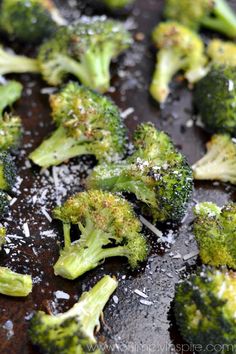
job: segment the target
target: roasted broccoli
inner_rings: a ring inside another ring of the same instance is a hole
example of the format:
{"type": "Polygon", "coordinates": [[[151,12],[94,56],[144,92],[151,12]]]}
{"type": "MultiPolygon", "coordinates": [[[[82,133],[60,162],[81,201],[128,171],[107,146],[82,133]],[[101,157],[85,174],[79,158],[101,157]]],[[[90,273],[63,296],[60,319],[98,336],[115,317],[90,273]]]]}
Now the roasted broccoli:
{"type": "Polygon", "coordinates": [[[99,0],[103,3],[108,7],[113,10],[114,9],[122,9],[130,5],[135,1],[133,0],[99,0]]]}
{"type": "Polygon", "coordinates": [[[101,17],[83,17],[75,24],[59,29],[53,38],[41,46],[39,53],[39,60],[41,64],[41,70],[45,80],[52,85],[60,85],[66,74],[73,74],[80,80],[82,84],[100,92],[106,92],[110,86],[110,68],[111,60],[115,58],[122,52],[130,46],[132,42],[129,32],[125,29],[123,24],[114,20],[110,20],[103,16],[101,17]]]}
{"type": "Polygon", "coordinates": [[[26,72],[35,73],[40,73],[40,66],[37,59],[32,59],[25,56],[18,55],[14,53],[11,51],[5,50],[0,44],[0,75],[2,75],[14,73],[28,73],[26,72]]]}
{"type": "Polygon", "coordinates": [[[169,137],[164,132],[158,131],[150,122],[139,126],[134,135],[134,140],[135,152],[129,157],[121,162],[104,164],[96,167],[87,180],[87,188],[100,189],[116,192],[126,192],[133,193],[140,202],[143,213],[149,215],[156,221],[165,221],[169,220],[176,221],[180,220],[184,215],[188,201],[191,195],[193,182],[191,169],[183,155],[177,151],[169,137]]]}
{"type": "Polygon", "coordinates": [[[235,227],[236,217],[236,203],[230,203],[222,208],[218,207],[215,203],[205,202],[203,203],[197,204],[194,210],[196,218],[194,222],[194,233],[199,247],[200,255],[202,262],[213,266],[228,266],[231,268],[236,269],[236,231],[235,227]]]}
{"type": "MultiPolygon", "coordinates": [[[[10,270],[9,268],[5,267],[0,267],[0,294],[2,294],[15,297],[24,297],[29,295],[29,294],[32,290],[32,280],[31,276],[22,274],[16,273],[10,270]]],[[[0,251],[5,242],[6,230],[4,227],[0,227],[0,251]]]]}
{"type": "Polygon", "coordinates": [[[52,0],[2,0],[2,3],[0,7],[0,29],[7,33],[12,38],[26,42],[37,42],[50,35],[56,30],[57,25],[65,24],[65,20],[61,16],[58,10],[52,0]]]}
{"type": "Polygon", "coordinates": [[[177,285],[174,304],[176,321],[184,340],[193,345],[197,346],[201,345],[200,353],[206,353],[211,352],[216,353],[213,349],[217,347],[217,353],[230,353],[234,353],[236,332],[235,320],[236,302],[236,273],[225,269],[219,270],[209,267],[203,266],[196,275],[192,275],[187,279],[177,285]]]}
{"type": "Polygon", "coordinates": [[[30,158],[39,166],[46,167],[59,164],[73,157],[86,154],[95,155],[99,161],[109,160],[116,160],[122,157],[124,153],[126,140],[126,136],[123,124],[117,107],[109,99],[75,83],[70,82],[60,93],[51,96],[52,115],[54,120],[58,127],[57,130],[34,151],[30,154],[30,158]]]}
{"type": "Polygon", "coordinates": [[[136,218],[133,210],[130,204],[124,199],[108,192],[98,191],[89,191],[80,193],[72,197],[63,205],[54,209],[53,216],[63,222],[64,240],[64,249],[60,252],[60,256],[54,267],[55,274],[68,279],[74,279],[80,276],[86,272],[97,267],[106,258],[119,256],[123,257],[127,257],[132,268],[136,268],[140,262],[145,261],[147,256],[147,243],[141,232],[142,227],[140,221],[136,218]],[[77,225],[81,234],[80,239],[75,242],[71,243],[70,231],[72,225],[77,225]]]}
{"type": "Polygon", "coordinates": [[[218,39],[214,39],[209,43],[207,51],[210,58],[213,65],[223,65],[236,67],[236,44],[233,42],[226,41],[228,42],[226,42],[218,39]]]}
{"type": "Polygon", "coordinates": [[[194,96],[195,105],[207,130],[214,133],[217,132],[225,132],[234,135],[236,134],[236,71],[234,67],[230,66],[213,66],[205,78],[204,78],[197,84],[194,96]]]}
{"type": "Polygon", "coordinates": [[[175,20],[189,27],[194,30],[198,30],[202,26],[207,28],[224,34],[229,37],[236,37],[236,17],[233,10],[228,4],[227,0],[195,0],[197,1],[189,0],[166,0],[165,13],[165,17],[172,20],[175,20]]]}
{"type": "Polygon", "coordinates": [[[14,81],[10,81],[3,85],[0,86],[0,151],[5,150],[13,149],[18,147],[22,136],[22,126],[21,119],[17,116],[6,113],[4,113],[5,108],[12,105],[16,100],[20,98],[22,91],[22,85],[19,83],[14,81]]]}
{"type": "Polygon", "coordinates": [[[161,103],[165,101],[169,93],[169,85],[174,75],[182,69],[185,73],[185,77],[189,82],[193,83],[201,79],[206,74],[206,70],[204,67],[206,60],[204,53],[204,45],[201,39],[198,35],[187,28],[175,22],[166,22],[158,25],[153,32],[153,40],[158,50],[157,57],[157,61],[155,70],[150,88],[150,92],[154,99],[161,103]]]}
{"type": "Polygon", "coordinates": [[[104,16],[99,17],[81,17],[79,21],[69,26],[64,26],[58,29],[51,39],[42,44],[39,50],[39,54],[37,59],[31,59],[26,57],[8,53],[2,49],[0,51],[0,74],[30,72],[36,72],[41,73],[46,81],[52,85],[60,85],[63,81],[66,75],[71,74],[75,75],[83,84],[97,91],[104,92],[108,90],[110,85],[110,67],[111,61],[132,44],[132,38],[122,23],[114,20],[109,20],[104,16]]]}
{"type": "MultiPolygon", "coordinates": [[[[99,319],[105,306],[113,292],[116,290],[118,284],[116,280],[107,275],[106,274],[90,291],[83,293],[80,299],[71,309],[66,312],[55,315],[49,315],[41,311],[36,312],[30,322],[29,333],[32,343],[36,345],[46,354],[85,354],[92,351],[92,347],[99,347],[96,341],[94,334],[96,328],[99,328],[100,324],[99,319]]],[[[101,353],[98,349],[94,352],[95,348],[92,353],[96,354],[101,353]]]]}
{"type": "Polygon", "coordinates": [[[16,167],[14,162],[13,159],[10,154],[5,151],[1,152],[0,153],[0,190],[9,191],[13,188],[16,180],[16,167]]]}
{"type": "Polygon", "coordinates": [[[211,139],[207,144],[207,153],[196,163],[192,166],[193,170],[194,179],[199,180],[216,180],[224,182],[229,182],[236,185],[236,141],[228,135],[214,135],[211,139]]]}

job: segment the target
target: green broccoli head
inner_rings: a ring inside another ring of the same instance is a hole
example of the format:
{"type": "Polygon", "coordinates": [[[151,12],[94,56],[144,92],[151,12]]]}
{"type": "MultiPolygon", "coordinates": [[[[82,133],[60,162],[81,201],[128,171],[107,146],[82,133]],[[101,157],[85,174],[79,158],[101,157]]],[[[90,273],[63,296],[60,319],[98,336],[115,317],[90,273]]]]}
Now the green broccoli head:
{"type": "Polygon", "coordinates": [[[60,28],[56,33],[53,38],[41,46],[39,53],[39,60],[41,64],[41,70],[44,77],[47,82],[53,85],[60,85],[67,74],[73,74],[80,80],[82,84],[100,92],[104,92],[108,90],[110,85],[110,69],[111,60],[115,58],[132,44],[132,40],[130,34],[128,33],[123,24],[114,20],[109,20],[104,16],[99,17],[83,17],[76,23],[69,26],[60,28]]]}
{"type": "Polygon", "coordinates": [[[192,166],[193,170],[194,179],[199,180],[215,180],[223,182],[229,182],[236,185],[236,141],[228,135],[214,135],[211,139],[207,144],[207,151],[205,155],[197,162],[192,166]]]}
{"type": "Polygon", "coordinates": [[[236,67],[236,44],[233,42],[227,41],[223,41],[219,39],[215,39],[211,40],[208,46],[207,53],[210,58],[213,65],[224,65],[229,66],[236,67]]]}
{"type": "Polygon", "coordinates": [[[201,79],[206,74],[206,70],[204,67],[206,60],[204,53],[204,45],[200,37],[189,29],[175,22],[166,22],[158,25],[153,32],[153,40],[158,50],[157,57],[157,61],[155,70],[150,88],[150,92],[154,99],[161,103],[165,101],[170,91],[169,86],[170,82],[175,74],[183,69],[185,77],[189,82],[193,83],[201,79]]]}
{"type": "Polygon", "coordinates": [[[229,133],[235,136],[236,132],[236,72],[234,67],[230,66],[213,66],[205,78],[204,78],[197,84],[194,96],[195,105],[201,116],[201,118],[207,130],[214,132],[218,132],[229,133]]]}
{"type": "Polygon", "coordinates": [[[16,179],[16,166],[11,155],[8,152],[4,151],[0,153],[0,189],[6,191],[11,191],[14,186],[16,179]]]}
{"type": "Polygon", "coordinates": [[[134,194],[139,202],[144,213],[152,217],[154,221],[168,221],[166,220],[178,221],[183,217],[186,210],[187,204],[192,192],[193,181],[191,169],[183,155],[177,151],[168,135],[163,132],[159,131],[150,123],[139,125],[134,135],[135,152],[125,160],[117,163],[104,164],[96,167],[88,178],[87,183],[88,188],[108,190],[114,192],[126,192],[134,194]]]}
{"type": "Polygon", "coordinates": [[[96,267],[106,258],[120,256],[127,257],[132,268],[136,268],[140,262],[146,260],[147,254],[147,245],[146,241],[141,233],[141,223],[135,216],[134,212],[130,204],[124,199],[110,193],[96,190],[95,191],[83,192],[76,195],[69,199],[63,206],[59,207],[54,210],[54,218],[61,220],[64,226],[64,249],[61,251],[59,259],[54,267],[55,273],[69,279],[74,279],[80,276],[86,272],[96,267]],[[77,242],[71,243],[70,232],[71,225],[77,225],[81,234],[80,238],[77,242]]]}
{"type": "Polygon", "coordinates": [[[60,93],[51,96],[52,116],[58,127],[51,137],[43,142],[37,149],[30,154],[30,158],[39,166],[46,167],[59,164],[73,157],[87,154],[96,156],[99,161],[107,161],[116,160],[122,157],[125,151],[126,139],[126,133],[117,106],[109,99],[75,83],[70,82],[60,93]]]}
{"type": "Polygon", "coordinates": [[[205,202],[196,205],[195,210],[194,209],[196,218],[194,224],[194,233],[199,247],[201,260],[204,264],[208,264],[214,266],[223,266],[227,265],[231,268],[236,269],[236,245],[235,238],[236,240],[235,227],[234,227],[236,220],[236,203],[231,203],[220,209],[216,204],[205,202]]]}
{"type": "Polygon", "coordinates": [[[35,43],[52,34],[55,30],[58,24],[65,24],[65,22],[60,15],[58,10],[52,0],[3,0],[0,9],[0,28],[13,38],[22,41],[35,43]]]}
{"type": "MultiPolygon", "coordinates": [[[[99,319],[105,306],[113,292],[117,289],[117,281],[109,276],[107,275],[102,278],[90,291],[83,293],[79,301],[68,311],[62,314],[54,315],[48,315],[41,311],[37,312],[31,320],[29,329],[29,333],[32,343],[38,346],[44,353],[51,354],[84,354],[91,352],[91,348],[96,342],[94,335],[95,330],[100,324],[99,319]]],[[[92,353],[102,353],[98,350],[92,353]]]]}
{"type": "Polygon", "coordinates": [[[185,280],[177,285],[174,304],[175,304],[175,315],[177,324],[184,339],[189,343],[193,345],[203,345],[201,352],[208,352],[209,348],[209,344],[211,344],[211,350],[214,345],[222,345],[222,349],[219,353],[234,352],[229,349],[235,344],[236,329],[235,322],[236,300],[236,274],[225,269],[219,270],[209,267],[203,266],[196,275],[191,275],[189,279],[185,280]],[[226,349],[228,344],[229,351],[226,349]]]}
{"type": "Polygon", "coordinates": [[[133,0],[99,0],[102,2],[108,7],[113,10],[120,9],[122,9],[130,5],[135,1],[133,0]]]}
{"type": "Polygon", "coordinates": [[[194,30],[198,30],[202,26],[207,28],[224,34],[229,37],[236,37],[236,17],[233,10],[229,5],[226,0],[200,0],[196,1],[188,0],[167,0],[165,8],[165,17],[171,20],[175,20],[190,28],[194,30]]]}

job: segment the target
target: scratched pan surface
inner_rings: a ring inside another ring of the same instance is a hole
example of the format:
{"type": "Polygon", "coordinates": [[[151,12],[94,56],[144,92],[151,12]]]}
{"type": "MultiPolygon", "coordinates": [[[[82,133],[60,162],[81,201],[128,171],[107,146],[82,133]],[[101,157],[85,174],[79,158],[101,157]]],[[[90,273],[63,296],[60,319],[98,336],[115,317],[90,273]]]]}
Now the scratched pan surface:
{"type": "MultiPolygon", "coordinates": [[[[145,230],[150,242],[150,256],[146,264],[136,272],[131,272],[125,260],[108,260],[99,268],[72,282],[54,276],[52,266],[58,256],[58,244],[62,237],[61,225],[55,222],[50,223],[45,215],[51,212],[51,208],[75,192],[83,189],[83,180],[95,161],[75,159],[66,165],[40,174],[38,169],[31,166],[27,160],[27,154],[41,142],[53,129],[50,118],[50,111],[48,103],[47,86],[38,76],[23,75],[15,77],[24,84],[24,95],[15,107],[22,118],[25,130],[23,149],[16,158],[20,176],[15,193],[16,201],[11,208],[11,214],[5,221],[8,228],[9,239],[5,249],[1,254],[1,265],[6,265],[17,271],[31,273],[34,279],[33,293],[26,299],[14,299],[0,296],[0,354],[37,354],[38,350],[30,345],[27,335],[28,320],[34,310],[51,308],[55,312],[67,310],[78,298],[82,292],[90,287],[104,274],[113,274],[119,279],[119,289],[105,310],[105,322],[100,331],[99,340],[110,345],[111,353],[177,353],[179,346],[184,344],[179,335],[173,318],[172,305],[175,283],[189,272],[195,269],[198,262],[197,257],[184,260],[197,249],[192,235],[191,224],[192,220],[191,207],[196,201],[210,200],[222,204],[228,200],[235,200],[235,189],[225,185],[206,183],[196,183],[193,200],[190,205],[188,214],[183,224],[175,227],[171,225],[160,226],[163,232],[162,242],[153,234],[145,230]],[[145,292],[149,298],[144,299],[135,293],[135,289],[145,292]],[[30,237],[24,236],[28,224],[30,237]],[[145,305],[142,300],[148,301],[145,305]]],[[[147,90],[153,69],[155,56],[151,44],[150,33],[155,24],[160,21],[163,7],[163,0],[138,0],[132,14],[127,21],[127,25],[136,33],[145,33],[144,41],[137,41],[131,50],[113,65],[113,92],[109,94],[123,111],[132,108],[125,120],[131,136],[134,129],[139,122],[152,121],[160,128],[168,132],[182,152],[186,154],[190,163],[194,162],[204,153],[204,145],[209,137],[201,128],[193,122],[194,114],[191,103],[192,96],[185,83],[176,79],[172,86],[172,94],[165,107],[161,110],[150,98],[147,90]]],[[[74,1],[69,2],[58,1],[68,19],[76,18],[79,14],[73,6],[74,1]]],[[[33,54],[33,50],[15,42],[9,43],[2,36],[1,41],[22,53],[33,54]]],[[[92,13],[91,7],[87,9],[83,2],[81,13],[92,13]]],[[[235,0],[232,5],[236,6],[235,0]]]]}

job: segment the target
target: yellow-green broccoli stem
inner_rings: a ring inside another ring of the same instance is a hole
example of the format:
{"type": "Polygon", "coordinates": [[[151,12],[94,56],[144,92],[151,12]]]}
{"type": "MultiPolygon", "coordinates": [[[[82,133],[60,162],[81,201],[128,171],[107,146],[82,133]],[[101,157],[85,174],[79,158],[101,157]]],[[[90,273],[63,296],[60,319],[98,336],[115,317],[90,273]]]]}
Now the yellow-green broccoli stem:
{"type": "Polygon", "coordinates": [[[36,59],[32,59],[24,56],[17,55],[13,53],[8,52],[5,50],[0,46],[0,75],[3,75],[13,73],[28,73],[26,72],[35,73],[40,73],[40,69],[38,61],[36,59]]]}
{"type": "Polygon", "coordinates": [[[214,135],[211,139],[207,144],[207,152],[204,157],[192,166],[194,179],[199,180],[216,180],[224,182],[229,182],[236,185],[236,145],[233,139],[228,135],[214,135]]]}
{"type": "Polygon", "coordinates": [[[89,154],[89,146],[81,138],[81,141],[68,136],[66,130],[63,126],[60,126],[52,135],[49,139],[47,139],[35,150],[28,156],[33,162],[39,166],[46,168],[52,166],[58,165],[71,158],[85,154],[89,154]]]}
{"type": "Polygon", "coordinates": [[[68,311],[64,313],[56,315],[48,315],[41,311],[36,312],[31,320],[29,328],[29,333],[31,341],[44,352],[50,354],[67,354],[71,353],[82,354],[90,352],[101,354],[94,334],[95,330],[100,327],[100,323],[99,319],[105,306],[113,292],[116,290],[118,284],[116,280],[110,276],[106,275],[91,289],[87,292],[83,293],[79,301],[68,311]]]}
{"type": "Polygon", "coordinates": [[[1,85],[0,88],[0,98],[1,96],[0,105],[0,117],[2,117],[3,112],[6,107],[9,106],[10,106],[21,97],[23,87],[22,86],[19,82],[14,81],[10,81],[5,84],[6,85],[1,85]]]}
{"type": "Polygon", "coordinates": [[[31,276],[16,273],[5,267],[0,267],[0,293],[6,295],[14,297],[25,297],[29,295],[31,293],[32,289],[32,280],[31,276]]]}
{"type": "Polygon", "coordinates": [[[229,37],[235,38],[236,36],[236,16],[233,10],[229,5],[226,0],[214,0],[213,3],[213,7],[212,12],[214,16],[209,15],[202,18],[201,23],[204,26],[212,30],[217,31],[224,34],[229,37]]]}
{"type": "Polygon", "coordinates": [[[121,9],[133,3],[135,1],[133,0],[102,0],[103,3],[107,6],[112,9],[121,9]]]}

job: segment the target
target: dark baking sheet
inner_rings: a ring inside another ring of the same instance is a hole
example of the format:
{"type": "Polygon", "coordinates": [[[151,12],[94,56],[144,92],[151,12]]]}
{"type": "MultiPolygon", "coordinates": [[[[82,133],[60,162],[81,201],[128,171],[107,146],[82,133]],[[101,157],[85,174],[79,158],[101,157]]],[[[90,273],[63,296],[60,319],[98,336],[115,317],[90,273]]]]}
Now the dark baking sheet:
{"type": "MultiPolygon", "coordinates": [[[[37,76],[22,75],[13,77],[24,83],[24,95],[16,106],[16,110],[22,117],[25,130],[23,149],[16,158],[20,177],[15,193],[17,200],[11,208],[11,214],[5,222],[8,227],[9,241],[1,255],[1,265],[6,265],[17,271],[31,273],[34,279],[33,293],[26,299],[16,299],[0,296],[0,354],[38,354],[37,350],[30,345],[27,336],[27,321],[35,309],[45,310],[49,307],[55,311],[64,311],[74,304],[82,292],[87,289],[105,274],[115,274],[119,281],[119,287],[114,298],[110,302],[105,311],[105,322],[99,334],[99,339],[109,344],[112,353],[138,354],[145,353],[176,353],[180,347],[187,353],[187,348],[180,338],[173,319],[172,304],[175,283],[188,272],[194,270],[198,261],[196,256],[184,261],[184,257],[197,250],[191,229],[191,206],[197,201],[210,200],[221,204],[230,199],[235,200],[235,188],[226,185],[214,183],[196,183],[193,200],[184,223],[179,226],[167,225],[159,225],[165,234],[162,242],[153,234],[144,229],[150,239],[151,253],[147,263],[138,272],[131,272],[125,260],[119,259],[106,261],[103,266],[72,282],[54,276],[52,266],[58,256],[58,243],[63,235],[61,225],[55,222],[50,223],[45,216],[44,209],[50,214],[51,208],[71,194],[83,188],[83,179],[94,161],[75,159],[68,164],[50,171],[48,176],[29,164],[27,156],[53,128],[51,123],[46,84],[37,76]],[[135,293],[135,289],[146,292],[150,306],[141,303],[142,298],[135,293]],[[24,223],[30,228],[30,238],[24,235],[24,223]],[[68,299],[60,299],[60,295],[68,296],[56,291],[62,291],[71,297],[68,299]],[[59,192],[54,191],[57,183],[59,192]]],[[[155,0],[138,0],[132,14],[127,21],[128,26],[133,29],[134,35],[140,32],[145,34],[145,40],[138,42],[113,66],[113,86],[115,91],[109,94],[123,111],[131,107],[135,111],[124,120],[131,133],[139,122],[152,121],[157,127],[167,131],[192,164],[204,153],[204,145],[209,137],[200,126],[193,124],[194,113],[191,104],[192,96],[185,83],[176,79],[172,86],[172,94],[166,106],[161,110],[150,98],[147,90],[154,66],[155,56],[151,45],[150,34],[151,30],[161,19],[163,1],[155,0]]],[[[64,10],[67,17],[73,19],[79,15],[73,6],[75,1],[66,2],[62,0],[57,2],[64,10]]],[[[23,45],[8,42],[1,36],[5,45],[13,46],[19,52],[33,54],[34,50],[23,45]]],[[[93,13],[82,2],[81,7],[83,13],[93,13]]],[[[236,1],[231,1],[232,5],[236,8],[236,1]]]]}

